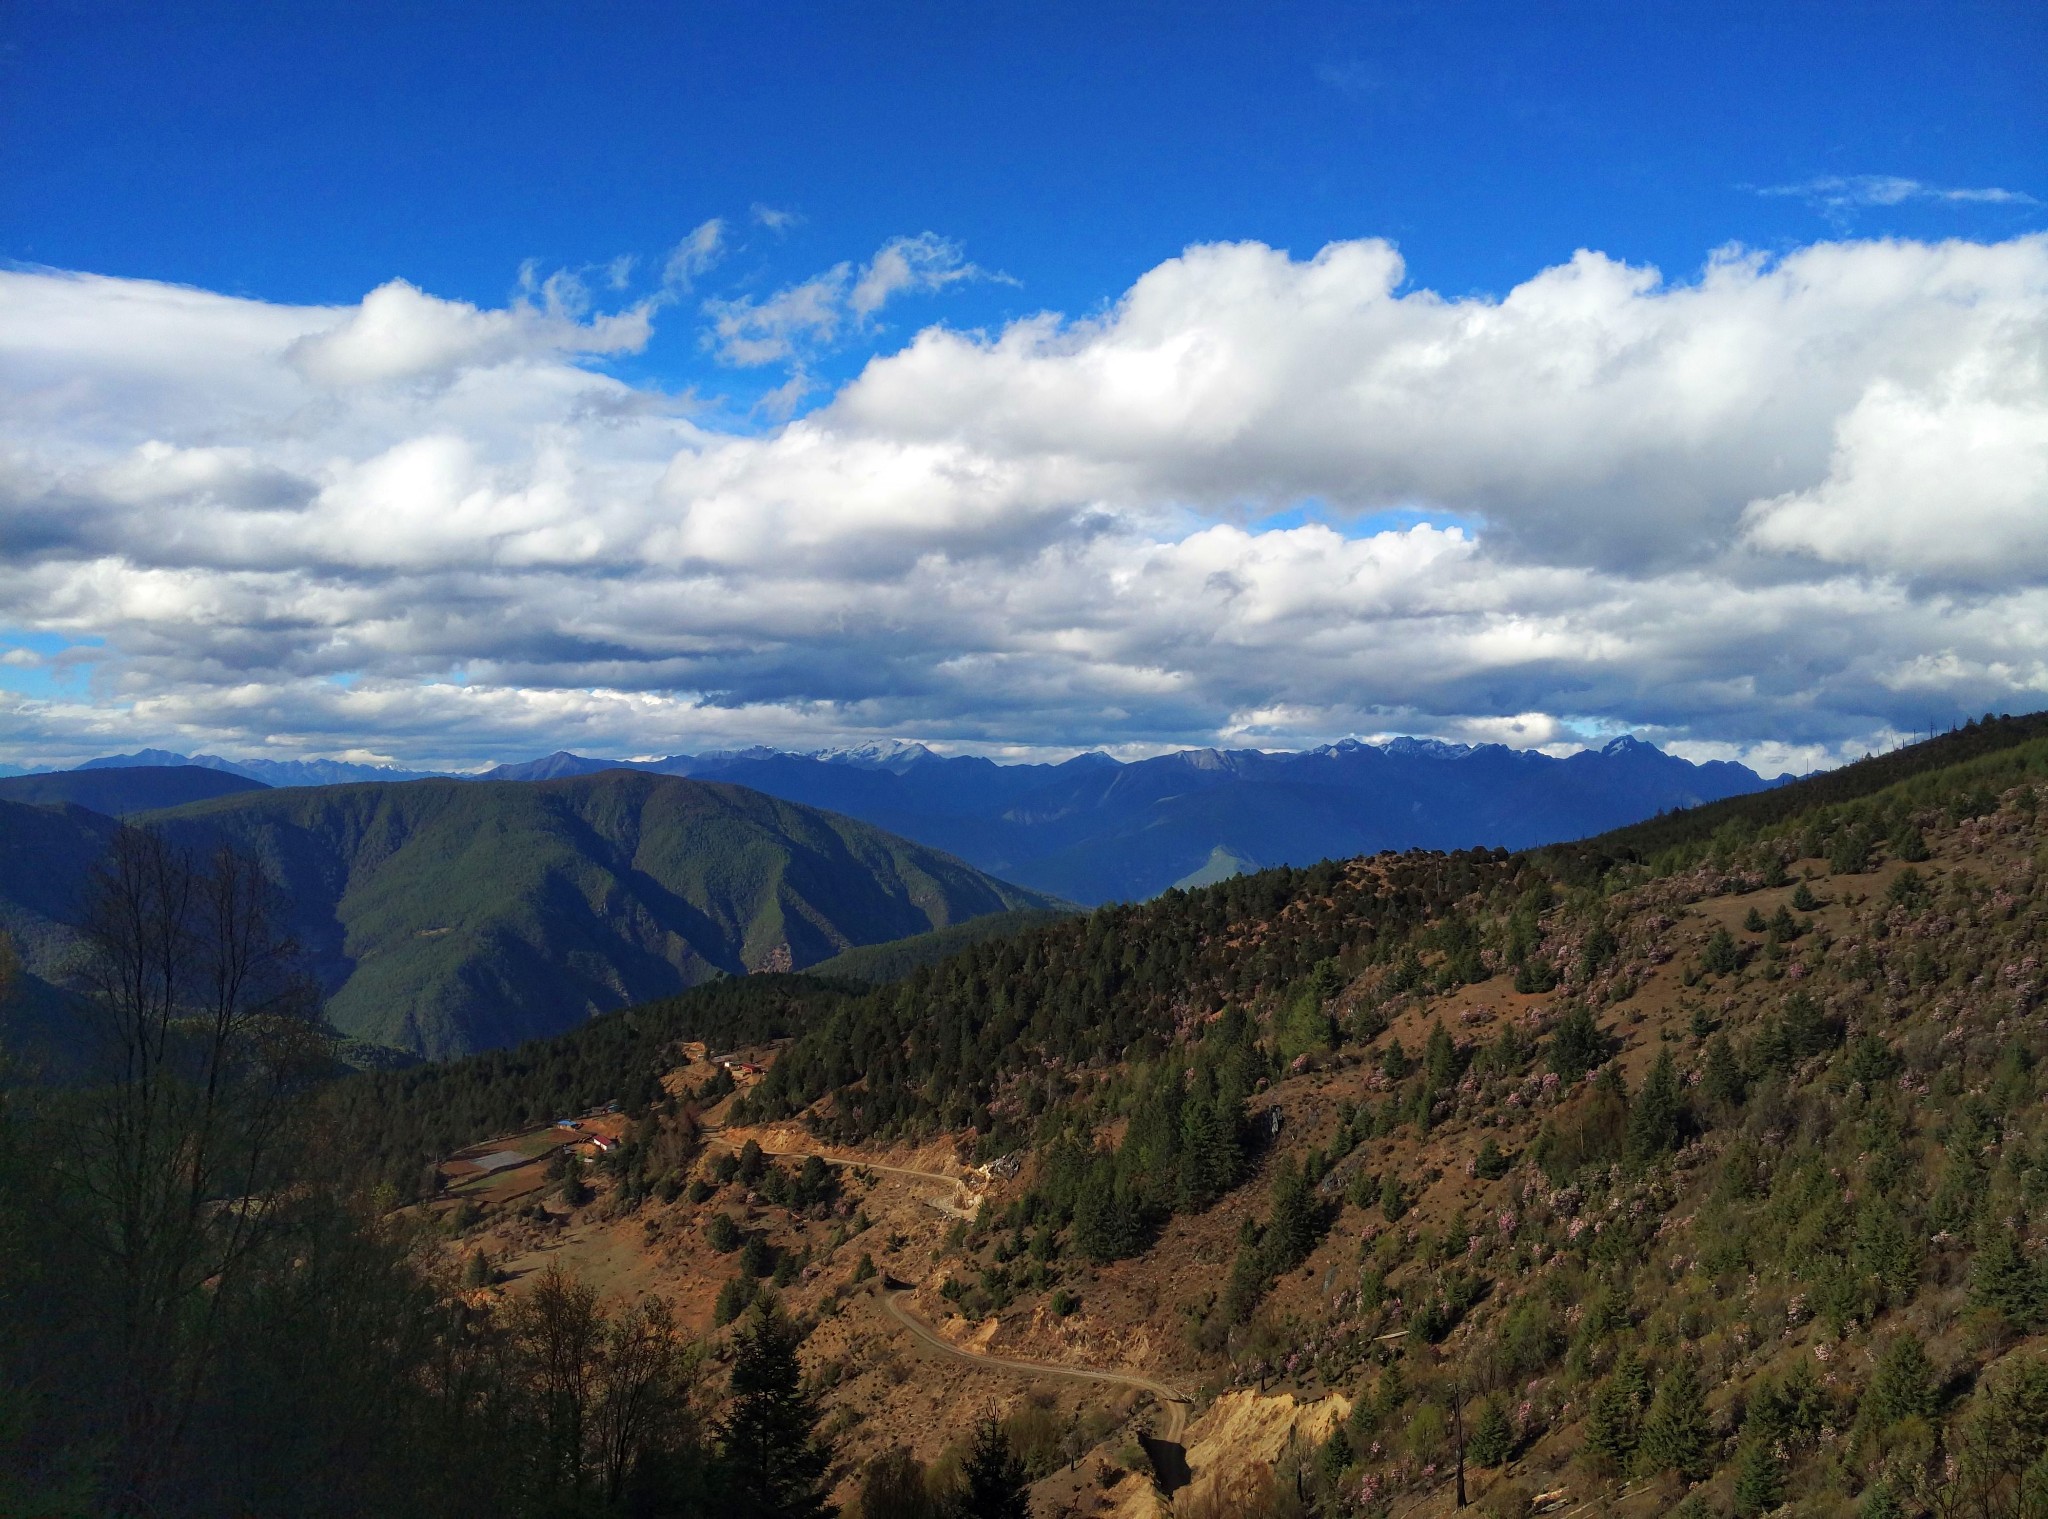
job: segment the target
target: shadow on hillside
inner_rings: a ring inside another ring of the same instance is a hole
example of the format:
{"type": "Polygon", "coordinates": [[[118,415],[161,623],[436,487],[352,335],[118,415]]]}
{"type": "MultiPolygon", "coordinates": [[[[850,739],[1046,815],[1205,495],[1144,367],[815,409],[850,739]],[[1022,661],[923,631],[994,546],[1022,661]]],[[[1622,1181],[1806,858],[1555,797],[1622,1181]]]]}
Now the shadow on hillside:
{"type": "Polygon", "coordinates": [[[1191,1482],[1191,1473],[1184,1446],[1180,1443],[1157,1438],[1146,1432],[1139,1431],[1137,1438],[1153,1468],[1155,1485],[1168,1498],[1191,1482]]]}

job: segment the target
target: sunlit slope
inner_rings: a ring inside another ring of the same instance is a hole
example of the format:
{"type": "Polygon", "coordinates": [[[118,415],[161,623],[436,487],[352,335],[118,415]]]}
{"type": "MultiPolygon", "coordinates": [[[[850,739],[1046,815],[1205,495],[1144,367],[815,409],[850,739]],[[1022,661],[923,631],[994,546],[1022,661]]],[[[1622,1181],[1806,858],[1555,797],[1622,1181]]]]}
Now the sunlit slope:
{"type": "Polygon", "coordinates": [[[803,967],[850,947],[908,936],[988,913],[1048,905],[1038,894],[1006,885],[952,858],[853,821],[735,787],[617,770],[538,784],[429,781],[256,792],[146,815],[194,844],[222,837],[254,850],[281,884],[296,928],[329,992],[329,1016],[344,1032],[439,1057],[557,1032],[602,1009],[670,994],[723,973],[803,967]]]}

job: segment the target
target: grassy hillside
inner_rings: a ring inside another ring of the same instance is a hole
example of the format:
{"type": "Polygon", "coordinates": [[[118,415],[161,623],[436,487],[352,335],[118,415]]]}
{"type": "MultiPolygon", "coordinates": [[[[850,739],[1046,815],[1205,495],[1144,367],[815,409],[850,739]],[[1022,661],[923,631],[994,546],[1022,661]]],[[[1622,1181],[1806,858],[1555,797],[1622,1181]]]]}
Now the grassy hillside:
{"type": "Polygon", "coordinates": [[[852,946],[907,936],[992,912],[1048,905],[1040,895],[1002,884],[953,859],[855,822],[732,787],[616,771],[536,784],[426,781],[253,792],[142,816],[197,845],[224,838],[253,850],[283,887],[297,931],[329,993],[329,1017],[343,1033],[436,1057],[511,1044],[564,1029],[601,1010],[660,997],[721,975],[804,967],[852,946]]]}

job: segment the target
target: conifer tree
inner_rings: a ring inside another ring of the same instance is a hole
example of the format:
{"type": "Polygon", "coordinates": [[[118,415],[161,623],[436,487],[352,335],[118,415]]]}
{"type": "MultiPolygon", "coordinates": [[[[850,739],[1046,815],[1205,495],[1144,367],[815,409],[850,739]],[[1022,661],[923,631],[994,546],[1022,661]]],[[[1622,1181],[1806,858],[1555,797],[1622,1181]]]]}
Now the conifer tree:
{"type": "Polygon", "coordinates": [[[1702,952],[1702,966],[1708,972],[1714,974],[1730,974],[1739,968],[1740,960],[1736,944],[1724,927],[1716,927],[1702,952]]]}
{"type": "Polygon", "coordinates": [[[1273,1212],[1267,1235],[1270,1251],[1270,1262],[1275,1272],[1284,1272],[1299,1264],[1313,1252],[1322,1234],[1322,1211],[1302,1170],[1296,1166],[1291,1156],[1283,1156],[1277,1165],[1273,1187],[1273,1212]]]}
{"type": "Polygon", "coordinates": [[[1773,1442],[1753,1437],[1745,1441],[1739,1458],[1733,1496],[1735,1519],[1754,1519],[1777,1508],[1783,1502],[1785,1486],[1783,1462],[1773,1442]]]}
{"type": "Polygon", "coordinates": [[[979,1419],[963,1467],[964,1486],[956,1503],[959,1519],[1030,1519],[1028,1473],[1021,1459],[1015,1454],[999,1421],[991,1415],[979,1419]]]}
{"type": "Polygon", "coordinates": [[[1179,1172],[1176,1190],[1177,1205],[1184,1211],[1201,1211],[1217,1201],[1228,1184],[1228,1167],[1225,1160],[1222,1127],[1216,1110],[1206,1102],[1198,1100],[1186,1104],[1181,1114],[1179,1172]]]}
{"type": "Polygon", "coordinates": [[[1599,1028],[1590,1010],[1582,1003],[1574,1002],[1552,1035],[1549,1046],[1549,1067],[1564,1081],[1575,1081],[1606,1059],[1610,1048],[1607,1037],[1599,1028]]]}
{"type": "Polygon", "coordinates": [[[1664,1049],[1653,1064],[1630,1109],[1625,1154],[1625,1160],[1632,1169],[1642,1169],[1678,1147],[1682,1102],[1677,1074],[1669,1049],[1664,1049]]]}
{"type": "Polygon", "coordinates": [[[1882,1355],[1864,1397],[1861,1411],[1867,1423],[1880,1431],[1910,1416],[1927,1417],[1935,1412],[1935,1373],[1918,1336],[1906,1331],[1897,1336],[1882,1355]]]}
{"type": "Polygon", "coordinates": [[[1460,1075],[1462,1062],[1454,1041],[1439,1020],[1433,1024],[1425,1046],[1423,1061],[1426,1084],[1433,1092],[1449,1091],[1460,1075]]]}
{"type": "Polygon", "coordinates": [[[1880,1198],[1868,1199],[1862,1212],[1855,1251],[1858,1265],[1877,1284],[1881,1305],[1895,1307],[1911,1301],[1918,1289],[1921,1260],[1917,1240],[1896,1206],[1880,1198]]]}
{"type": "Polygon", "coordinates": [[[1618,1353],[1613,1370],[1595,1398],[1587,1420],[1584,1448],[1587,1455],[1612,1464],[1618,1471],[1626,1472],[1637,1449],[1648,1388],[1647,1374],[1633,1350],[1625,1347],[1618,1353]]]}
{"type": "Polygon", "coordinates": [[[1641,1460],[1650,1471],[1672,1471],[1691,1483],[1702,1480],[1713,1470],[1712,1438],[1697,1370],[1689,1359],[1682,1359],[1660,1380],[1652,1408],[1642,1430],[1641,1460]]]}
{"type": "Polygon", "coordinates": [[[1379,1204],[1384,1218],[1390,1223],[1398,1221],[1408,1210],[1409,1200],[1396,1172],[1390,1169],[1383,1175],[1379,1191],[1379,1204]]]}
{"type": "Polygon", "coordinates": [[[729,1519],[831,1519],[837,1510],[829,1501],[830,1448],[817,1434],[819,1407],[816,1396],[804,1385],[797,1352],[803,1335],[772,1296],[764,1294],[754,1305],[744,1329],[737,1335],[730,1381],[731,1405],[720,1431],[725,1512],[729,1519]]]}
{"type": "Polygon", "coordinates": [[[1707,1046],[1705,1066],[1701,1077],[1701,1091],[1710,1102],[1732,1109],[1740,1107],[1746,1095],[1746,1079],[1726,1037],[1716,1033],[1707,1046]]]}
{"type": "Polygon", "coordinates": [[[2031,1328],[2041,1310],[2041,1283],[2010,1220],[1988,1220],[1982,1228],[1983,1237],[1972,1269],[1971,1301],[1978,1306],[1995,1310],[2017,1329],[2031,1328]]]}
{"type": "Polygon", "coordinates": [[[1489,1398],[1480,1409],[1467,1448],[1473,1461],[1480,1466],[1498,1466],[1507,1460],[1513,1449],[1513,1431],[1497,1399],[1489,1398]]]}

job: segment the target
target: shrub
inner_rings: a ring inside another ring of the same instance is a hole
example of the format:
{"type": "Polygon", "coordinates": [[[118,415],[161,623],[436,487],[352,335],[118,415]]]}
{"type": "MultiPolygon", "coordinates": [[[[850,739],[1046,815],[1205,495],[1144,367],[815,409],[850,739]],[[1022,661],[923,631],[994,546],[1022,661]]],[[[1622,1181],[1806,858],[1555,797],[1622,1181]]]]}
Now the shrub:
{"type": "Polygon", "coordinates": [[[729,1279],[721,1289],[714,1305],[713,1322],[716,1327],[723,1327],[740,1317],[752,1302],[758,1290],[752,1277],[742,1275],[729,1279]]]}
{"type": "Polygon", "coordinates": [[[719,1212],[713,1214],[707,1223],[705,1233],[707,1243],[718,1253],[727,1254],[740,1248],[743,1241],[742,1232],[730,1214],[719,1212]]]}
{"type": "Polygon", "coordinates": [[[775,1252],[765,1239],[758,1235],[748,1235],[739,1253],[738,1264],[742,1275],[756,1278],[766,1275],[773,1268],[775,1252]]]}
{"type": "Polygon", "coordinates": [[[1702,953],[1701,964],[1703,969],[1710,974],[1722,975],[1731,974],[1740,968],[1739,952],[1735,942],[1724,927],[1717,927],[1709,938],[1702,953]]]}
{"type": "Polygon", "coordinates": [[[1475,1175],[1486,1180],[1495,1180],[1505,1175],[1512,1166],[1513,1158],[1502,1151],[1494,1138],[1489,1135],[1484,1141],[1474,1163],[1475,1175]]]}

